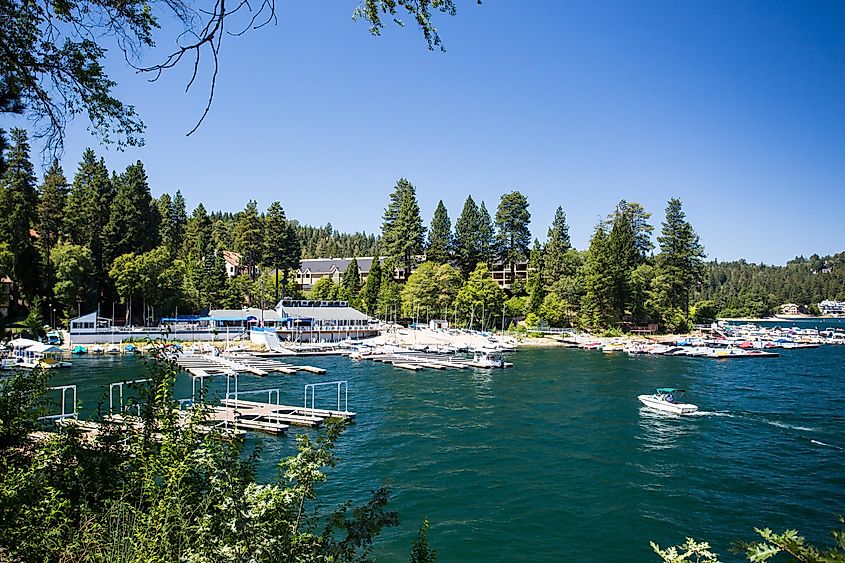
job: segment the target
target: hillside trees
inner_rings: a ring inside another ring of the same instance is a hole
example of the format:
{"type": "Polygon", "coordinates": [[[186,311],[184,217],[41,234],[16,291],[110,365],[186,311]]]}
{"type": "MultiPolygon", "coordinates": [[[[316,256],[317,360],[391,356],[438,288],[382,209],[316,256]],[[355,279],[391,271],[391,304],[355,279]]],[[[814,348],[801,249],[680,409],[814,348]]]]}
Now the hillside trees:
{"type": "Polygon", "coordinates": [[[109,218],[103,229],[103,248],[106,262],[110,263],[115,257],[129,252],[144,253],[159,245],[159,211],[152,199],[146,173],[141,162],[137,162],[127,167],[124,173],[117,177],[114,198],[110,204],[109,218]]]}
{"type": "Polygon", "coordinates": [[[63,230],[64,210],[67,198],[68,182],[58,161],[54,160],[43,178],[37,210],[36,230],[39,234],[38,243],[42,256],[42,263],[44,267],[44,282],[48,288],[52,285],[53,275],[53,267],[50,255],[58,243],[63,230]]]}
{"type": "Polygon", "coordinates": [[[35,222],[38,202],[34,170],[29,158],[30,150],[27,133],[21,129],[13,129],[11,133],[12,145],[5,159],[5,169],[0,179],[0,207],[3,211],[0,221],[0,241],[8,244],[13,256],[12,270],[14,283],[14,291],[20,296],[30,300],[38,294],[40,283],[38,264],[38,255],[31,229],[35,222]]]}
{"type": "Polygon", "coordinates": [[[110,204],[114,197],[114,188],[104,161],[97,158],[93,150],[89,148],[85,150],[68,194],[65,214],[64,229],[71,243],[87,247],[91,253],[93,288],[97,301],[101,298],[106,289],[108,264],[103,245],[103,231],[110,218],[110,204]]]}

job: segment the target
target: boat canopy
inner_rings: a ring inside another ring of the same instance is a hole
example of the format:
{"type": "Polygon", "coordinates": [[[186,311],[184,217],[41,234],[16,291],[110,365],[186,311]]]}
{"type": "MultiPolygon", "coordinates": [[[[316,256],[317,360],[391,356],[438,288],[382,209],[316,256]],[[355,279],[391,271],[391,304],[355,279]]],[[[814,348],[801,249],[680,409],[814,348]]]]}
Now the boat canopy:
{"type": "Polygon", "coordinates": [[[684,389],[670,388],[658,388],[655,390],[659,393],[671,393],[680,392],[682,393],[686,391],[684,389]]]}

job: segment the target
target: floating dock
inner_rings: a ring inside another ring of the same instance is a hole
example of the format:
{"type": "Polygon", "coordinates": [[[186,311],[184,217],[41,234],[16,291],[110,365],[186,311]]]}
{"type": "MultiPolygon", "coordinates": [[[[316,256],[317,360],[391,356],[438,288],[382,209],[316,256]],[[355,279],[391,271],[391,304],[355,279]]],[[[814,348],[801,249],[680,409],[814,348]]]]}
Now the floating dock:
{"type": "Polygon", "coordinates": [[[220,375],[231,375],[235,373],[247,373],[259,376],[267,376],[271,371],[291,375],[301,371],[322,375],[326,373],[325,369],[312,366],[299,366],[281,362],[247,353],[218,355],[208,354],[182,354],[177,358],[176,362],[181,368],[195,376],[220,375]]]}

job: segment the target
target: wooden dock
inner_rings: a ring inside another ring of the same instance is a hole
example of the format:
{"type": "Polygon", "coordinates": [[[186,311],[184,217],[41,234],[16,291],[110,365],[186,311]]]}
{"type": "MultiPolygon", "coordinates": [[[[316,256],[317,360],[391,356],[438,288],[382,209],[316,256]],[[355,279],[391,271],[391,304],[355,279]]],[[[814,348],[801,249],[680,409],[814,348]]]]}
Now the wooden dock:
{"type": "Polygon", "coordinates": [[[246,373],[264,377],[272,372],[276,372],[291,375],[301,371],[322,375],[326,373],[325,369],[312,366],[299,366],[277,361],[269,358],[246,353],[216,355],[210,354],[182,354],[177,358],[176,362],[181,368],[195,376],[224,375],[232,375],[236,373],[246,373]]]}

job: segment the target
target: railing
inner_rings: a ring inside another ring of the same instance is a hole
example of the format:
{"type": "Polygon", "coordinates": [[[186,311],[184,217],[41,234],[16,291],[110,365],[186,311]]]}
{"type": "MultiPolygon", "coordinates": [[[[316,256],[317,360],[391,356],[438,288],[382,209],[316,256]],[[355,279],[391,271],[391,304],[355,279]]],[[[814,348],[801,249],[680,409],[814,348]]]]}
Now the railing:
{"type": "Polygon", "coordinates": [[[77,403],[77,385],[67,385],[63,386],[49,387],[48,390],[55,391],[61,391],[61,414],[47,415],[38,417],[38,420],[51,420],[56,421],[71,418],[75,419],[78,418],[77,403]],[[69,413],[67,407],[67,395],[70,391],[72,396],[71,404],[72,408],[69,413]]]}
{"type": "Polygon", "coordinates": [[[315,416],[314,412],[316,411],[315,400],[315,391],[317,387],[322,387],[336,385],[337,389],[337,411],[341,411],[341,387],[344,391],[344,407],[342,412],[348,412],[348,383],[345,381],[337,381],[317,383],[305,384],[304,389],[304,401],[303,410],[308,411],[308,392],[310,387],[311,393],[311,416],[315,416]]]}
{"type": "MultiPolygon", "coordinates": [[[[120,414],[124,413],[127,409],[124,405],[124,395],[123,390],[125,385],[150,382],[150,379],[139,379],[137,380],[129,380],[110,384],[109,389],[109,414],[114,414],[114,392],[116,388],[118,392],[120,414]]],[[[140,404],[137,404],[138,410],[140,414],[140,404]]]]}

